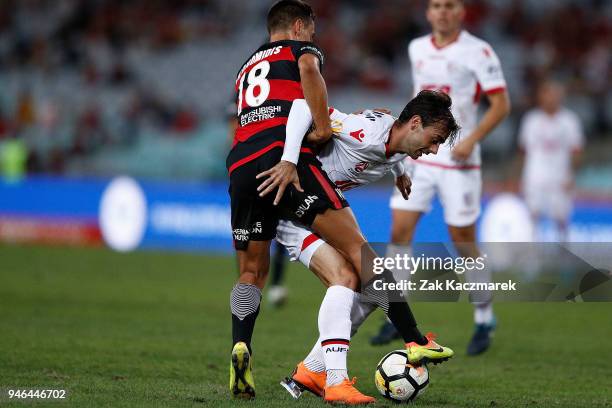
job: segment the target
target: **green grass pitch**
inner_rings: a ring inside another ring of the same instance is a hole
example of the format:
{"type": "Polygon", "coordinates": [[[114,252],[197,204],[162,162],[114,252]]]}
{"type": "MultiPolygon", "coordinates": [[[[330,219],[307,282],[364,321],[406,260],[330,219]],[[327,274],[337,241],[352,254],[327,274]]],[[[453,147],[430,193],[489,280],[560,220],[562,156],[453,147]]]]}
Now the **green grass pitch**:
{"type": "MultiPolygon", "coordinates": [[[[316,338],[316,314],[324,291],[319,281],[300,265],[292,265],[288,274],[289,304],[278,311],[263,305],[254,335],[254,366],[258,397],[255,401],[231,401],[227,391],[230,344],[229,292],[235,278],[235,261],[230,257],[144,252],[121,255],[106,250],[0,246],[0,380],[0,406],[24,406],[39,405],[88,407],[105,406],[286,407],[323,406],[321,401],[308,394],[296,402],[277,384],[310,349],[316,338]],[[51,388],[68,390],[64,401],[9,401],[6,390],[51,388]]],[[[431,386],[413,405],[426,407],[612,407],[612,303],[566,303],[498,304],[495,309],[500,323],[492,350],[479,358],[467,358],[464,351],[472,329],[470,304],[419,303],[413,306],[422,331],[436,331],[441,342],[457,350],[455,359],[430,369],[431,386]]],[[[350,374],[357,377],[359,389],[378,398],[377,406],[396,406],[378,395],[373,382],[373,370],[381,356],[402,344],[373,349],[366,341],[380,325],[383,314],[376,312],[353,339],[349,360],[350,374]]]]}

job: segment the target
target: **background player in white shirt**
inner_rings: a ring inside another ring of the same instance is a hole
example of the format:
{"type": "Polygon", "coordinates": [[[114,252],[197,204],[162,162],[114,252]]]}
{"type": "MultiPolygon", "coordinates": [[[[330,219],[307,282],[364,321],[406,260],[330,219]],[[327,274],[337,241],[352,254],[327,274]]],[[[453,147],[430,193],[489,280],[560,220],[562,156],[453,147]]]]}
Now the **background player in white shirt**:
{"type": "MultiPolygon", "coordinates": [[[[391,242],[397,245],[396,251],[406,251],[406,246],[411,243],[417,223],[421,215],[430,210],[433,197],[437,192],[444,210],[444,217],[451,239],[455,243],[460,256],[478,258],[479,252],[476,242],[476,221],[480,213],[481,186],[480,155],[479,141],[492,131],[509,113],[510,104],[505,81],[498,57],[488,43],[461,29],[465,11],[462,0],[429,0],[426,16],[432,27],[432,33],[414,40],[409,44],[409,54],[412,70],[414,93],[426,89],[437,89],[448,93],[453,101],[453,113],[462,129],[460,136],[455,146],[443,145],[436,157],[412,161],[412,194],[406,202],[397,191],[391,199],[392,219],[391,242]],[[489,107],[479,122],[477,118],[478,100],[481,94],[487,95],[489,107]]],[[[468,354],[475,355],[487,350],[490,343],[490,333],[495,326],[490,296],[484,294],[478,298],[474,296],[476,330],[468,349],[468,354]]],[[[396,337],[396,330],[387,322],[376,337],[372,339],[372,344],[385,344],[396,337]]]]}
{"type": "MultiPolygon", "coordinates": [[[[415,159],[424,154],[436,153],[440,145],[455,138],[458,127],[450,111],[451,99],[443,93],[423,90],[408,104],[397,119],[381,111],[368,110],[355,114],[346,114],[330,108],[330,115],[334,136],[320,151],[317,156],[330,179],[343,191],[375,181],[390,172],[395,174],[398,187],[406,199],[410,191],[410,183],[404,172],[403,161],[407,155],[415,159]]],[[[299,396],[298,386],[301,390],[307,389],[316,394],[323,395],[323,389],[332,377],[347,377],[346,360],[350,337],[364,320],[376,307],[369,296],[364,299],[360,293],[353,291],[350,304],[336,300],[326,294],[321,305],[318,321],[320,337],[305,360],[298,365],[291,379],[287,379],[282,383],[295,397],[299,396]],[[343,319],[340,311],[349,306],[350,318],[343,319]],[[344,339],[340,345],[324,339],[344,339]]],[[[329,290],[356,290],[359,284],[342,254],[316,235],[311,229],[294,222],[281,220],[277,229],[277,240],[286,246],[292,260],[299,260],[316,274],[329,290]]],[[[438,346],[430,335],[433,351],[447,353],[445,359],[452,356],[452,350],[438,346]]],[[[367,278],[361,277],[362,291],[367,295],[374,295],[366,286],[367,278]]],[[[407,344],[409,350],[416,345],[407,344]]],[[[324,394],[327,400],[327,388],[324,394]]]]}
{"type": "Polygon", "coordinates": [[[582,128],[579,118],[575,113],[563,107],[564,90],[561,84],[549,80],[539,87],[537,98],[538,106],[525,114],[521,122],[519,133],[519,144],[524,163],[522,175],[522,189],[527,204],[536,225],[541,217],[551,217],[557,225],[560,241],[566,241],[568,220],[572,209],[572,195],[574,184],[574,173],[579,163],[584,140],[582,128]]]}

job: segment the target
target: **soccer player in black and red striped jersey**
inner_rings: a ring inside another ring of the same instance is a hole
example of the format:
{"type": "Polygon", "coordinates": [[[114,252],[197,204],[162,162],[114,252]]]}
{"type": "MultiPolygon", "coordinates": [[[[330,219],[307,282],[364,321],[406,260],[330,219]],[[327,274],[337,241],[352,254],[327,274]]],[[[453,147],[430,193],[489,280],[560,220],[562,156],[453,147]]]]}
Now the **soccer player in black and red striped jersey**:
{"type": "MultiPolygon", "coordinates": [[[[230,390],[233,396],[250,398],[255,395],[251,364],[251,340],[270,261],[270,241],[274,238],[279,218],[290,218],[312,228],[318,234],[347,261],[337,263],[347,270],[338,282],[331,282],[322,304],[335,313],[319,316],[321,339],[338,369],[328,373],[325,393],[336,396],[333,402],[360,403],[374,402],[372,398],[359,393],[348,379],[346,371],[346,356],[350,334],[350,314],[355,290],[359,283],[373,281],[372,263],[376,255],[368,246],[342,193],[329,179],[309,146],[301,143],[306,129],[300,132],[300,118],[292,114],[293,108],[301,102],[307,103],[312,115],[314,129],[309,140],[328,140],[332,132],[327,107],[327,93],[321,70],[324,60],[321,50],[311,42],[314,34],[314,14],[308,5],[298,0],[280,0],[268,12],[268,28],[270,40],[251,55],[240,70],[236,80],[238,126],[227,162],[229,172],[233,235],[240,276],[230,296],[233,344],[230,372],[230,390]],[[328,327],[334,336],[325,336],[321,327],[328,327]],[[267,194],[276,190],[275,198],[267,194]],[[362,247],[364,251],[364,263],[362,267],[362,247]]],[[[432,360],[449,358],[448,349],[443,349],[420,333],[410,308],[400,295],[371,292],[371,285],[363,285],[375,304],[381,307],[400,331],[416,364],[426,358],[432,360]]],[[[392,273],[384,271],[376,280],[393,281],[392,273]]]]}
{"type": "Polygon", "coordinates": [[[263,45],[250,56],[238,72],[235,83],[238,126],[235,131],[233,144],[226,163],[229,172],[233,238],[237,254],[240,277],[231,294],[230,304],[232,315],[233,350],[230,371],[230,389],[233,396],[252,397],[255,393],[251,368],[251,339],[268,270],[270,240],[274,238],[281,211],[293,213],[302,207],[300,219],[309,226],[316,215],[330,208],[342,208],[348,205],[340,192],[336,191],[308,146],[299,147],[298,155],[287,156],[283,154],[290,113],[295,100],[307,101],[311,111],[317,134],[324,138],[332,133],[327,108],[327,91],[320,70],[324,60],[321,50],[311,42],[314,34],[314,15],[310,6],[300,1],[284,0],[273,5],[268,14],[268,27],[270,42],[263,45]],[[260,197],[256,175],[278,164],[285,182],[274,200],[270,196],[260,197]],[[286,195],[282,198],[287,181],[291,181],[286,195]]]}

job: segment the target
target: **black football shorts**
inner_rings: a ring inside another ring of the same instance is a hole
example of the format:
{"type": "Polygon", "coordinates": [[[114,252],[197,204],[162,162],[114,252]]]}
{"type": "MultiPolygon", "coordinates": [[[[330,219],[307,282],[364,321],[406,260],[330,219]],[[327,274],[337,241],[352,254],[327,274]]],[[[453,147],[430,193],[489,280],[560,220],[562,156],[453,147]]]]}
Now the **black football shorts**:
{"type": "Polygon", "coordinates": [[[266,241],[275,238],[278,219],[289,219],[310,226],[317,215],[324,212],[328,209],[341,209],[349,205],[339,188],[337,188],[322,169],[320,161],[312,153],[302,153],[299,158],[297,170],[303,192],[299,192],[291,185],[287,186],[281,201],[277,206],[272,205],[277,191],[270,192],[265,197],[260,197],[257,188],[265,179],[256,179],[256,175],[271,168],[279,162],[283,149],[274,149],[236,168],[230,174],[231,221],[234,244],[236,250],[246,250],[249,241],[266,241]]]}

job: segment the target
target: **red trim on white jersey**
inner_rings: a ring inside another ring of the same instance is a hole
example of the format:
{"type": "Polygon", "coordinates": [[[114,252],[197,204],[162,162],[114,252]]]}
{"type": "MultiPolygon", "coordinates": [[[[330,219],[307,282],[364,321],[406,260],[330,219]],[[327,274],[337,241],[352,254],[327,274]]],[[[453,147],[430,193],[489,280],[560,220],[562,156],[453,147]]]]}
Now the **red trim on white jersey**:
{"type": "Polygon", "coordinates": [[[441,50],[445,48],[458,41],[459,38],[461,34],[461,32],[460,30],[457,34],[450,42],[443,46],[438,46],[440,45],[436,44],[435,37],[433,34],[431,34],[430,39],[432,44],[436,50],[441,50]]]}
{"type": "Polygon", "coordinates": [[[489,95],[498,93],[502,92],[506,90],[506,87],[502,86],[500,87],[493,88],[489,90],[484,91],[486,92],[485,93],[489,95]]]}
{"type": "Polygon", "coordinates": [[[385,150],[385,156],[387,159],[391,157],[393,155],[390,151],[389,145],[390,141],[388,141],[384,144],[385,150]]]}
{"type": "Polygon", "coordinates": [[[474,101],[475,105],[479,103],[482,92],[482,88],[479,82],[477,82],[473,101],[474,101]]]}

